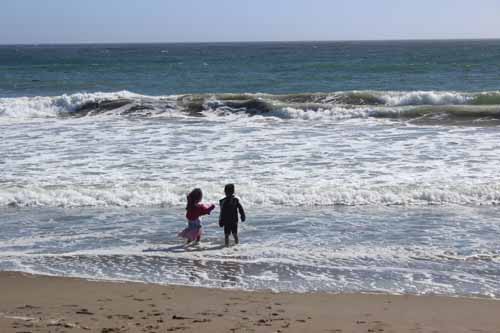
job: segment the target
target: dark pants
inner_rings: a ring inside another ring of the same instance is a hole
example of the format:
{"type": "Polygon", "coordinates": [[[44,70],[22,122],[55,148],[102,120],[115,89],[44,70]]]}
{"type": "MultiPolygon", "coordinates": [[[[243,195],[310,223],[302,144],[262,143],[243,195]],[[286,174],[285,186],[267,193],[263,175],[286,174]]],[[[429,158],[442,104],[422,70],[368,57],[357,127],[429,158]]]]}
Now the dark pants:
{"type": "Polygon", "coordinates": [[[237,236],[238,232],[238,223],[226,223],[228,224],[224,224],[224,232],[226,237],[232,234],[235,236],[237,236]]]}

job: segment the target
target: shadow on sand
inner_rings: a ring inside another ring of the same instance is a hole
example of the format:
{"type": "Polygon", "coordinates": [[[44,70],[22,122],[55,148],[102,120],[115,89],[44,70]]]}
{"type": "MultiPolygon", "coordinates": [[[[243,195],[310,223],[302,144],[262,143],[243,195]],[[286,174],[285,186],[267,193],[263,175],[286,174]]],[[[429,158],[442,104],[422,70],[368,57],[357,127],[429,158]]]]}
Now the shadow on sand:
{"type": "Polygon", "coordinates": [[[215,244],[217,245],[210,244],[206,246],[198,244],[182,244],[174,246],[161,248],[154,248],[144,249],[143,252],[167,252],[174,253],[193,252],[210,251],[221,250],[225,248],[225,245],[221,244],[215,244]]]}

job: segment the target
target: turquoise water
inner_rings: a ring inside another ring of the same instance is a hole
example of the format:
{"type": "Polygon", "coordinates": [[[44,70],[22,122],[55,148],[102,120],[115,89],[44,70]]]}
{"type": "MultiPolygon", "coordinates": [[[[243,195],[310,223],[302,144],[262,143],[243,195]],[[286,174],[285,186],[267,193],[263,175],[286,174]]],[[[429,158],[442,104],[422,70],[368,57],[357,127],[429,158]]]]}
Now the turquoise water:
{"type": "Polygon", "coordinates": [[[149,95],[163,95],[193,93],[253,92],[272,93],[325,92],[355,90],[446,90],[473,91],[496,90],[500,79],[500,40],[485,41],[422,41],[362,42],[252,43],[212,44],[77,45],[67,46],[0,46],[0,96],[58,95],[85,91],[89,92],[126,90],[149,95]]]}
{"type": "Polygon", "coordinates": [[[0,269],[57,275],[248,289],[270,289],[282,291],[377,292],[500,297],[500,173],[500,41],[349,42],[115,45],[0,46],[0,269]],[[184,212],[186,194],[194,187],[202,187],[205,202],[219,202],[225,183],[233,182],[249,218],[241,228],[241,245],[224,249],[223,234],[217,223],[218,209],[204,220],[204,237],[200,247],[185,248],[175,234],[185,227],[184,212]]]}

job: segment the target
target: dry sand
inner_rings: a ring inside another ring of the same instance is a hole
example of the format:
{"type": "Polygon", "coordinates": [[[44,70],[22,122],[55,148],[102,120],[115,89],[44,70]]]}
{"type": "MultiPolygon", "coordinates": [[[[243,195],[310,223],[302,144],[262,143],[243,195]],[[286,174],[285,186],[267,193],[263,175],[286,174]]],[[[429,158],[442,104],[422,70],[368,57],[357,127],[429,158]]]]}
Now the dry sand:
{"type": "Polygon", "coordinates": [[[0,272],[0,332],[162,332],[477,332],[500,332],[500,300],[453,298],[430,296],[399,296],[352,294],[335,295],[331,294],[294,294],[263,292],[251,292],[131,283],[97,282],[78,279],[37,276],[10,272],[0,272]]]}

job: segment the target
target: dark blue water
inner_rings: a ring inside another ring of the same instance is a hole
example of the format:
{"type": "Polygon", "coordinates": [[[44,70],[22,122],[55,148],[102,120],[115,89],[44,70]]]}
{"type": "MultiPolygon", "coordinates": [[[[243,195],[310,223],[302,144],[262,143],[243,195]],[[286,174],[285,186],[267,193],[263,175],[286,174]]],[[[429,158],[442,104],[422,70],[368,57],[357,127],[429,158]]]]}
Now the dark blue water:
{"type": "Polygon", "coordinates": [[[184,93],[229,92],[256,92],[275,93],[324,92],[352,90],[447,90],[470,91],[498,90],[500,86],[500,40],[464,40],[460,41],[401,41],[379,42],[318,42],[256,43],[181,44],[81,45],[0,46],[0,96],[60,95],[66,93],[127,90],[142,94],[159,95],[184,93]]]}

